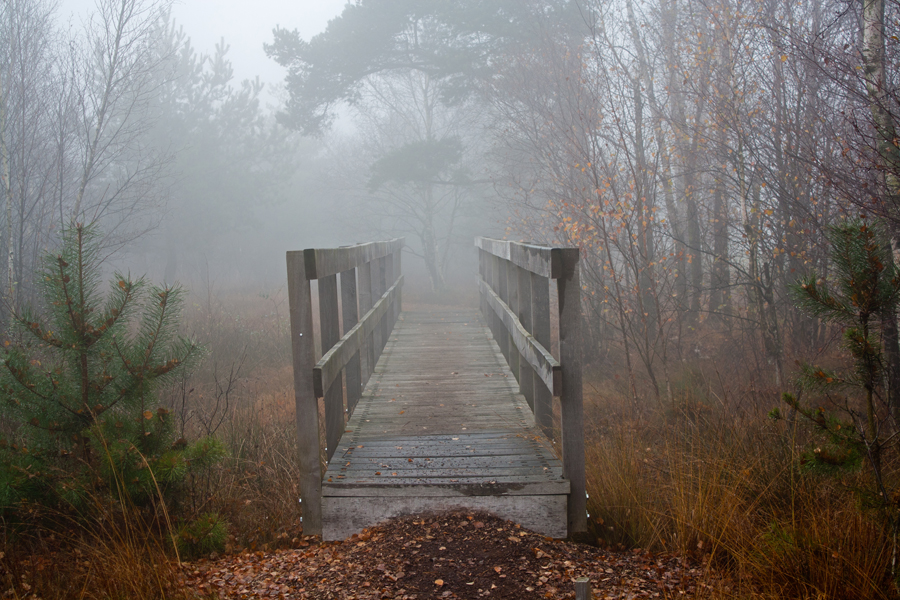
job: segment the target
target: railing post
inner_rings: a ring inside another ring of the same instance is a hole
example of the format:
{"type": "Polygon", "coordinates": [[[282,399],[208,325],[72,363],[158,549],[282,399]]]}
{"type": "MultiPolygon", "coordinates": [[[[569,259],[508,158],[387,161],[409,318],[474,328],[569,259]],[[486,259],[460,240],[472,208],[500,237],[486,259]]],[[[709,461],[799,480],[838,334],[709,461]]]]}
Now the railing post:
{"type": "MultiPolygon", "coordinates": [[[[493,276],[496,257],[484,250],[485,282],[491,287],[493,288],[493,276]]],[[[485,298],[485,309],[484,307],[486,322],[495,340],[497,339],[495,321],[496,317],[490,307],[485,298]]]]}
{"type": "MultiPolygon", "coordinates": [[[[372,289],[372,283],[371,270],[372,264],[371,261],[362,264],[358,270],[358,282],[359,306],[361,315],[365,315],[373,307],[374,303],[372,289]]],[[[374,370],[375,364],[375,346],[373,336],[371,333],[365,341],[362,349],[360,355],[364,363],[362,367],[363,380],[367,381],[374,370]]]]}
{"type": "MultiPolygon", "coordinates": [[[[506,271],[507,305],[514,314],[518,314],[519,301],[518,286],[518,272],[519,268],[511,261],[505,261],[506,267],[506,271]]],[[[508,338],[509,357],[508,364],[517,382],[520,380],[520,354],[518,349],[511,334],[508,334],[508,338]]]]}
{"type": "MultiPolygon", "coordinates": [[[[395,264],[393,253],[385,257],[385,291],[392,286],[396,278],[394,274],[395,264]]],[[[384,319],[386,334],[386,341],[388,340],[394,325],[394,314],[392,310],[385,314],[385,321],[384,319]]]]}
{"type": "MultiPolygon", "coordinates": [[[[504,303],[508,303],[507,276],[507,267],[508,261],[500,257],[496,257],[495,265],[498,269],[495,273],[496,293],[504,303]]],[[[495,336],[502,353],[508,365],[510,360],[509,335],[505,328],[500,324],[497,325],[499,336],[495,336]]]]}
{"type": "MultiPolygon", "coordinates": [[[[383,295],[384,291],[382,284],[383,278],[383,260],[380,258],[371,261],[371,285],[373,304],[383,295]]],[[[372,364],[373,370],[381,355],[384,344],[383,341],[383,329],[380,325],[373,329],[373,335],[374,359],[372,364]]]]}
{"type": "MultiPolygon", "coordinates": [[[[343,327],[343,333],[350,331],[359,321],[356,268],[340,273],[341,304],[343,327]]],[[[345,369],[347,405],[347,413],[349,419],[361,395],[362,387],[362,380],[360,352],[357,352],[347,365],[345,369]]]]}
{"type": "MultiPolygon", "coordinates": [[[[551,332],[549,286],[549,279],[534,273],[530,273],[531,287],[533,337],[548,351],[551,347],[551,332]]],[[[552,421],[552,390],[549,390],[536,372],[533,376],[534,406],[535,423],[549,438],[553,438],[552,421]]],[[[562,362],[564,371],[566,366],[562,362]]]]}
{"type": "MultiPolygon", "coordinates": [[[[337,275],[329,275],[318,279],[321,338],[322,352],[326,352],[340,340],[341,336],[340,332],[337,275]]],[[[343,396],[342,378],[338,377],[325,392],[324,398],[326,434],[326,459],[330,461],[339,441],[345,425],[345,410],[343,396]]]]}
{"type": "Polygon", "coordinates": [[[564,476],[570,481],[571,489],[568,500],[568,535],[587,532],[585,486],[582,369],[581,342],[581,291],[579,263],[579,251],[575,249],[563,249],[563,275],[557,280],[559,303],[559,333],[560,361],[562,365],[561,426],[562,455],[564,476]]]}
{"type": "MultiPolygon", "coordinates": [[[[487,281],[486,268],[486,253],[479,245],[476,247],[479,269],[479,276],[482,281],[487,281]]],[[[483,293],[479,293],[479,304],[480,310],[486,324],[489,324],[488,317],[488,313],[486,307],[486,301],[483,293]]]]}
{"type": "MultiPolygon", "coordinates": [[[[518,303],[517,316],[525,329],[529,332],[533,332],[532,311],[531,273],[523,268],[516,268],[517,279],[518,303]]],[[[520,389],[534,415],[534,395],[536,374],[528,362],[520,359],[519,372],[519,379],[520,389]]],[[[544,387],[540,380],[537,385],[544,387]]]]}
{"type": "Polygon", "coordinates": [[[296,418],[300,472],[299,484],[304,521],[303,530],[306,535],[322,535],[322,477],[320,453],[318,401],[313,391],[313,367],[316,363],[313,330],[313,318],[310,281],[306,277],[305,257],[303,251],[293,251],[286,254],[288,282],[289,310],[290,314],[296,418]]]}
{"type": "MultiPolygon", "coordinates": [[[[394,254],[394,276],[392,284],[399,278],[402,273],[402,245],[394,254]]],[[[397,299],[394,310],[394,324],[396,324],[402,310],[402,289],[398,291],[397,299]]]]}
{"type": "MultiPolygon", "coordinates": [[[[382,297],[389,287],[388,282],[388,268],[389,257],[386,256],[379,259],[377,263],[378,271],[377,279],[378,283],[378,290],[377,297],[382,297]]],[[[389,315],[382,316],[381,327],[381,340],[379,352],[379,358],[388,341],[390,333],[389,315]]]]}

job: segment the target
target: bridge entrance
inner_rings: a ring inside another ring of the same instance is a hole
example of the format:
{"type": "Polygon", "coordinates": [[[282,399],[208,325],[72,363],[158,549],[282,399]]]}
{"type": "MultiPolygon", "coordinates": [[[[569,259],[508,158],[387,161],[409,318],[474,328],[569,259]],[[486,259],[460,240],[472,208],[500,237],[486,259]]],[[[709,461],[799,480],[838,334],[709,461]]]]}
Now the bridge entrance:
{"type": "Polygon", "coordinates": [[[400,240],[333,249],[288,252],[288,265],[298,426],[303,476],[301,487],[305,532],[329,540],[342,539],[393,516],[453,509],[483,509],[549,536],[561,538],[585,531],[583,439],[581,424],[580,362],[577,358],[572,295],[577,286],[577,251],[479,239],[481,310],[427,308],[401,312],[400,240]],[[559,286],[559,354],[570,361],[564,364],[550,353],[549,283],[556,279],[559,286]],[[322,358],[316,360],[311,281],[317,281],[322,358]],[[555,440],[552,398],[558,397],[561,435],[555,440]]]}

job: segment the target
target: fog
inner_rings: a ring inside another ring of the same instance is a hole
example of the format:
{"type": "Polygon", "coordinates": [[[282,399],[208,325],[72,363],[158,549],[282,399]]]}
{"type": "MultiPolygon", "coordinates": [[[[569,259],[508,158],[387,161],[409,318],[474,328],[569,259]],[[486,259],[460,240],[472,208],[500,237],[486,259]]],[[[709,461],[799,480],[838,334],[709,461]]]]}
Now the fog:
{"type": "Polygon", "coordinates": [[[798,277],[830,270],[826,233],[843,219],[860,213],[882,220],[886,232],[896,230],[892,168],[881,134],[896,116],[893,79],[900,53],[895,37],[867,39],[884,51],[847,53],[860,45],[859,15],[837,2],[773,5],[767,14],[732,13],[729,2],[692,9],[648,0],[486,3],[188,2],[172,4],[159,0],[7,0],[2,11],[6,51],[0,64],[0,93],[6,121],[2,145],[9,155],[5,222],[6,282],[26,300],[35,298],[34,271],[42,251],[58,243],[60,230],[72,220],[95,223],[102,231],[107,265],[195,289],[277,289],[285,285],[284,251],[404,237],[408,285],[433,299],[475,285],[474,235],[483,235],[581,247],[589,344],[621,343],[636,353],[629,369],[635,381],[642,370],[663,391],[672,357],[706,352],[693,332],[702,323],[731,333],[738,317],[745,335],[764,344],[760,355],[782,381],[788,349],[810,349],[821,343],[828,329],[798,312],[787,292],[798,277]]]}
{"type": "MultiPolygon", "coordinates": [[[[263,44],[271,41],[272,31],[276,26],[296,28],[306,40],[323,31],[329,21],[340,14],[347,0],[302,0],[291,2],[276,0],[262,0],[251,2],[207,0],[178,0],[171,5],[172,18],[185,30],[197,52],[211,54],[222,39],[230,47],[229,58],[233,65],[235,82],[257,78],[267,86],[262,95],[264,107],[278,104],[278,90],[282,86],[285,70],[264,55],[263,44]]],[[[58,16],[61,23],[77,27],[95,11],[95,0],[62,0],[59,5],[58,16]]]]}
{"type": "MultiPolygon", "coordinates": [[[[174,56],[190,48],[195,65],[188,68],[171,59],[155,65],[160,77],[170,78],[162,95],[205,93],[208,113],[187,114],[177,105],[154,98],[131,99],[135,104],[122,110],[142,109],[158,163],[142,202],[139,225],[107,222],[106,228],[127,229],[120,247],[110,255],[107,267],[145,274],[157,281],[178,282],[191,288],[246,289],[279,287],[285,280],[284,251],[309,247],[328,247],[408,235],[411,227],[397,224],[409,215],[387,208],[381,210],[367,189],[368,170],[378,154],[359,128],[372,123],[374,111],[342,104],[336,108],[337,123],[317,136],[304,136],[275,124],[275,115],[291,97],[283,85],[287,70],[265,54],[263,45],[272,43],[276,26],[295,31],[306,41],[325,30],[329,21],[340,15],[346,4],[341,0],[287,3],[271,1],[249,3],[194,0],[187,2],[134,2],[125,4],[141,12],[133,20],[147,19],[152,11],[168,12],[167,32],[154,34],[169,38],[167,52],[174,56]],[[214,89],[199,78],[219,77],[214,89]],[[226,66],[215,71],[216,54],[226,66]],[[212,128],[202,125],[203,120],[217,121],[212,128]]],[[[121,3],[89,0],[64,0],[50,15],[61,36],[82,43],[100,21],[109,20],[121,3]]],[[[470,241],[476,230],[481,233],[502,231],[501,215],[492,217],[501,226],[466,221],[473,215],[439,215],[456,221],[450,239],[439,242],[441,251],[466,249],[459,260],[447,261],[447,276],[471,286],[475,260],[470,241]]],[[[410,238],[406,271],[412,288],[432,288],[417,240],[410,238]]],[[[483,199],[490,195],[489,184],[476,192],[483,199]]],[[[391,109],[380,106],[382,118],[391,109]]]]}
{"type": "MultiPolygon", "coordinates": [[[[73,441],[124,426],[149,443],[143,428],[169,418],[146,409],[144,373],[175,374],[177,352],[150,363],[164,329],[184,328],[210,349],[194,387],[186,373],[165,403],[203,436],[229,420],[235,486],[256,486],[249,474],[296,456],[291,330],[286,308],[286,251],[403,238],[404,309],[447,315],[479,301],[475,236],[528,241],[554,250],[523,249],[531,275],[496,254],[489,258],[498,293],[483,298],[510,364],[521,363],[501,325],[536,362],[517,374],[554,392],[561,372],[567,426],[579,422],[582,391],[595,535],[639,561],[660,550],[681,564],[738,569],[708,581],[738,582],[764,597],[895,597],[899,577],[889,558],[896,555],[900,477],[900,2],[883,0],[353,0],[231,0],[1,0],[0,13],[0,255],[0,320],[5,333],[1,402],[0,435],[32,427],[52,442],[34,454],[0,436],[0,530],[10,507],[27,511],[7,482],[53,492],[57,509],[69,504],[69,481],[33,460],[68,461],[95,489],[98,478],[81,468],[90,453],[52,450],[69,439],[44,406],[78,425],[73,441]],[[146,293],[144,326],[120,318],[132,311],[131,283],[115,279],[107,307],[98,309],[100,293],[72,293],[103,277],[56,252],[74,223],[91,225],[104,278],[116,270],[164,284],[180,283],[194,295],[177,324],[166,289],[146,293]],[[94,409],[91,393],[119,394],[106,367],[120,359],[141,410],[119,421],[97,419],[120,399],[94,409]],[[558,366],[519,329],[544,330],[555,327],[558,366]],[[277,425],[284,445],[267,448],[244,441],[277,425]],[[119,346],[128,326],[143,333],[132,353],[119,346]],[[19,410],[19,397],[37,398],[33,414],[19,410]]],[[[196,491],[196,508],[218,501],[243,519],[245,547],[256,548],[260,523],[269,522],[272,542],[295,537],[275,522],[297,513],[296,476],[272,469],[269,486],[254,488],[253,501],[196,491]],[[290,509],[269,510],[269,495],[290,509]]],[[[328,423],[334,435],[343,429],[339,376],[328,423]]],[[[123,464],[146,472],[127,444],[116,442],[123,464]]],[[[26,565],[25,555],[6,553],[8,564],[26,565]]],[[[335,303],[330,279],[322,306],[335,303]]],[[[427,344],[444,350],[439,332],[427,344]]],[[[198,360],[203,349],[184,339],[198,360]]]]}

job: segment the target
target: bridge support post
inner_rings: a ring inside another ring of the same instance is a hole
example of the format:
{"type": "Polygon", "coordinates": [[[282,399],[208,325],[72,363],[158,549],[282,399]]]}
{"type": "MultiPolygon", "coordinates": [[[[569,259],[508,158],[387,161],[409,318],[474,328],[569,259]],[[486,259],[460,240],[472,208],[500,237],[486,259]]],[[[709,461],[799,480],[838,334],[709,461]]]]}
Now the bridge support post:
{"type": "Polygon", "coordinates": [[[313,390],[313,368],[316,363],[313,330],[313,317],[310,282],[306,275],[305,259],[303,251],[287,252],[288,289],[292,346],[294,361],[294,384],[300,470],[299,484],[304,521],[303,526],[305,535],[320,535],[322,531],[322,476],[319,441],[319,419],[318,402],[313,390]]]}
{"type": "Polygon", "coordinates": [[[557,279],[559,302],[559,328],[560,362],[565,366],[562,372],[561,419],[563,474],[572,483],[568,501],[568,529],[570,537],[587,532],[585,462],[584,445],[581,328],[581,290],[579,262],[579,249],[563,249],[562,276],[557,279]]]}
{"type": "Polygon", "coordinates": [[[561,418],[560,425],[563,475],[570,483],[567,505],[567,533],[572,538],[582,537],[587,531],[582,374],[580,252],[578,248],[545,246],[481,238],[475,238],[480,254],[482,279],[480,283],[482,308],[495,340],[513,372],[519,371],[520,390],[532,407],[536,424],[548,438],[556,437],[553,426],[553,397],[560,397],[561,418]],[[556,280],[559,304],[558,310],[559,360],[551,355],[550,280],[556,280]]]}

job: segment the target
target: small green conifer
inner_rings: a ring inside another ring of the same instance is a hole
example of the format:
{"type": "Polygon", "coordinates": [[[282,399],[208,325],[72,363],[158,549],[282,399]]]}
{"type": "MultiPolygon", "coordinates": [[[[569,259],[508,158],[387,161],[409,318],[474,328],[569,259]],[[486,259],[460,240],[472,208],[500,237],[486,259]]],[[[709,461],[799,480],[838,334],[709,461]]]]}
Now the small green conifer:
{"type": "Polygon", "coordinates": [[[15,316],[15,327],[4,344],[0,366],[0,412],[6,425],[0,431],[0,511],[23,500],[62,505],[80,506],[86,497],[105,491],[138,504],[185,475],[184,444],[174,444],[172,415],[156,401],[156,390],[184,369],[188,369],[203,355],[199,344],[177,334],[183,294],[179,287],[158,287],[116,272],[105,295],[101,293],[99,235],[93,227],[75,224],[64,232],[61,249],[44,257],[40,274],[40,295],[45,305],[39,309],[27,308],[15,316]]]}

